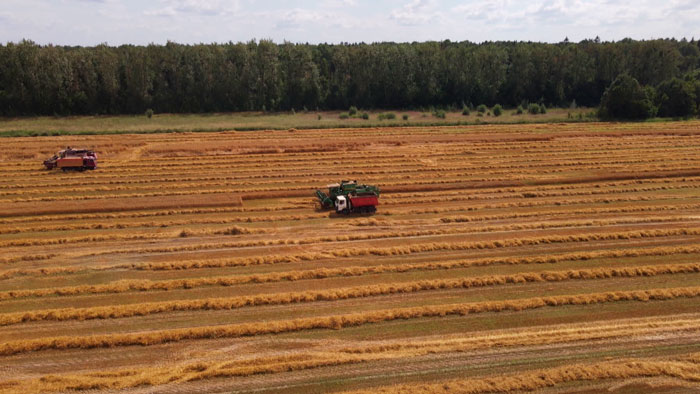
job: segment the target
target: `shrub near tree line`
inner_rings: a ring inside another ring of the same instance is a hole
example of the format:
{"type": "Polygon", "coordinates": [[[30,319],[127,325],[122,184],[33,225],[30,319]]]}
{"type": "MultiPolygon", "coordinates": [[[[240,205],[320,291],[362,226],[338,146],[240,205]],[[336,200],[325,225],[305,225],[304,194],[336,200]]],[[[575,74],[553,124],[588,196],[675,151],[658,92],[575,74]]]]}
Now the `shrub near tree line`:
{"type": "Polygon", "coordinates": [[[697,77],[700,76],[700,69],[686,74],[684,79],[676,78],[667,79],[658,84],[656,88],[650,86],[642,87],[636,79],[626,74],[619,75],[605,92],[601,100],[599,115],[604,118],[635,119],[643,119],[655,116],[670,117],[687,117],[700,113],[698,106],[698,94],[700,94],[700,82],[697,77]]]}
{"type": "Polygon", "coordinates": [[[501,115],[503,111],[502,107],[500,104],[496,104],[492,109],[493,115],[497,117],[501,115]]]}
{"type": "Polygon", "coordinates": [[[528,113],[533,114],[538,114],[541,112],[540,107],[537,103],[530,103],[528,106],[528,113]]]}
{"type": "Polygon", "coordinates": [[[656,94],[656,98],[655,102],[658,107],[658,115],[664,117],[684,117],[693,115],[696,111],[696,96],[694,90],[694,86],[690,83],[677,78],[674,78],[663,82],[657,87],[656,94]]]}
{"type": "Polygon", "coordinates": [[[695,96],[695,102],[696,104],[695,113],[700,116],[700,68],[697,69],[688,73],[684,76],[684,80],[691,85],[691,87],[695,96]]]}
{"type": "Polygon", "coordinates": [[[602,118],[641,119],[652,117],[656,114],[656,110],[647,92],[639,83],[636,79],[627,74],[621,74],[615,79],[602,96],[599,114],[602,118]]]}

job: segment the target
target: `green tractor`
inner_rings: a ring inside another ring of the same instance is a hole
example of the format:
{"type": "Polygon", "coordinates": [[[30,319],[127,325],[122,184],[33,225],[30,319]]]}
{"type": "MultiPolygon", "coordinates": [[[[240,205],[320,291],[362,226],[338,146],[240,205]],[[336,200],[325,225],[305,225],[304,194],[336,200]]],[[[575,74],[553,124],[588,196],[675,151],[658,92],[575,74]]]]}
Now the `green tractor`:
{"type": "Polygon", "coordinates": [[[338,197],[346,197],[370,196],[379,197],[380,191],[378,187],[374,186],[358,184],[357,181],[348,181],[344,180],[339,183],[328,185],[329,190],[327,194],[320,190],[316,190],[316,194],[323,209],[335,208],[338,197]]]}

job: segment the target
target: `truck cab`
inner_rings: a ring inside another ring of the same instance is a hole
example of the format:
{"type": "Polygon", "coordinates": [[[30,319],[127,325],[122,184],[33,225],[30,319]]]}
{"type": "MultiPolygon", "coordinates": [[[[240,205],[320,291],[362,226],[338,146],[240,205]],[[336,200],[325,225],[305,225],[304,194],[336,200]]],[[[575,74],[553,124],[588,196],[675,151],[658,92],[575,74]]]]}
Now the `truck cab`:
{"type": "Polygon", "coordinates": [[[336,197],[335,205],[336,207],[336,212],[339,213],[345,213],[349,212],[348,200],[347,200],[346,196],[341,195],[336,197]]]}

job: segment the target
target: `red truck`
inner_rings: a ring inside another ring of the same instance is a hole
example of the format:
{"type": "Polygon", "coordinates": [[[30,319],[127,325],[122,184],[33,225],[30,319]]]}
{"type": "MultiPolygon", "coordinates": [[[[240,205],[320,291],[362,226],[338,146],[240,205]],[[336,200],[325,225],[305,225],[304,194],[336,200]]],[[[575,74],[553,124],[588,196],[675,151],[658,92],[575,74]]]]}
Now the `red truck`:
{"type": "Polygon", "coordinates": [[[376,207],[378,204],[378,197],[376,194],[358,195],[349,194],[346,196],[341,195],[336,197],[336,212],[345,214],[356,213],[372,213],[376,212],[376,207]]]}
{"type": "Polygon", "coordinates": [[[44,161],[45,167],[50,170],[54,168],[59,168],[65,171],[83,171],[87,169],[92,170],[97,169],[97,156],[95,152],[87,149],[71,149],[69,146],[67,149],[59,151],[56,155],[44,161]]]}

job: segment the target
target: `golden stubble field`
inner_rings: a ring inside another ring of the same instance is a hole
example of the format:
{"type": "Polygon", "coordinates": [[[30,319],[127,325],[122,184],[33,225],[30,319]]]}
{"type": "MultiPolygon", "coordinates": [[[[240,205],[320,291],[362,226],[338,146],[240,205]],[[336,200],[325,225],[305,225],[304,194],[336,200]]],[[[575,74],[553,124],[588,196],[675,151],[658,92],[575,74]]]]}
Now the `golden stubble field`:
{"type": "Polygon", "coordinates": [[[700,121],[665,123],[609,123],[161,134],[141,135],[4,138],[0,163],[0,393],[68,392],[75,390],[129,393],[237,392],[480,392],[539,389],[547,392],[648,391],[693,392],[700,382],[700,121]],[[344,178],[381,186],[380,206],[374,216],[339,217],[318,209],[313,190],[344,178]],[[100,154],[99,170],[80,173],[43,171],[41,160],[67,145],[95,149],[100,154]]]}

